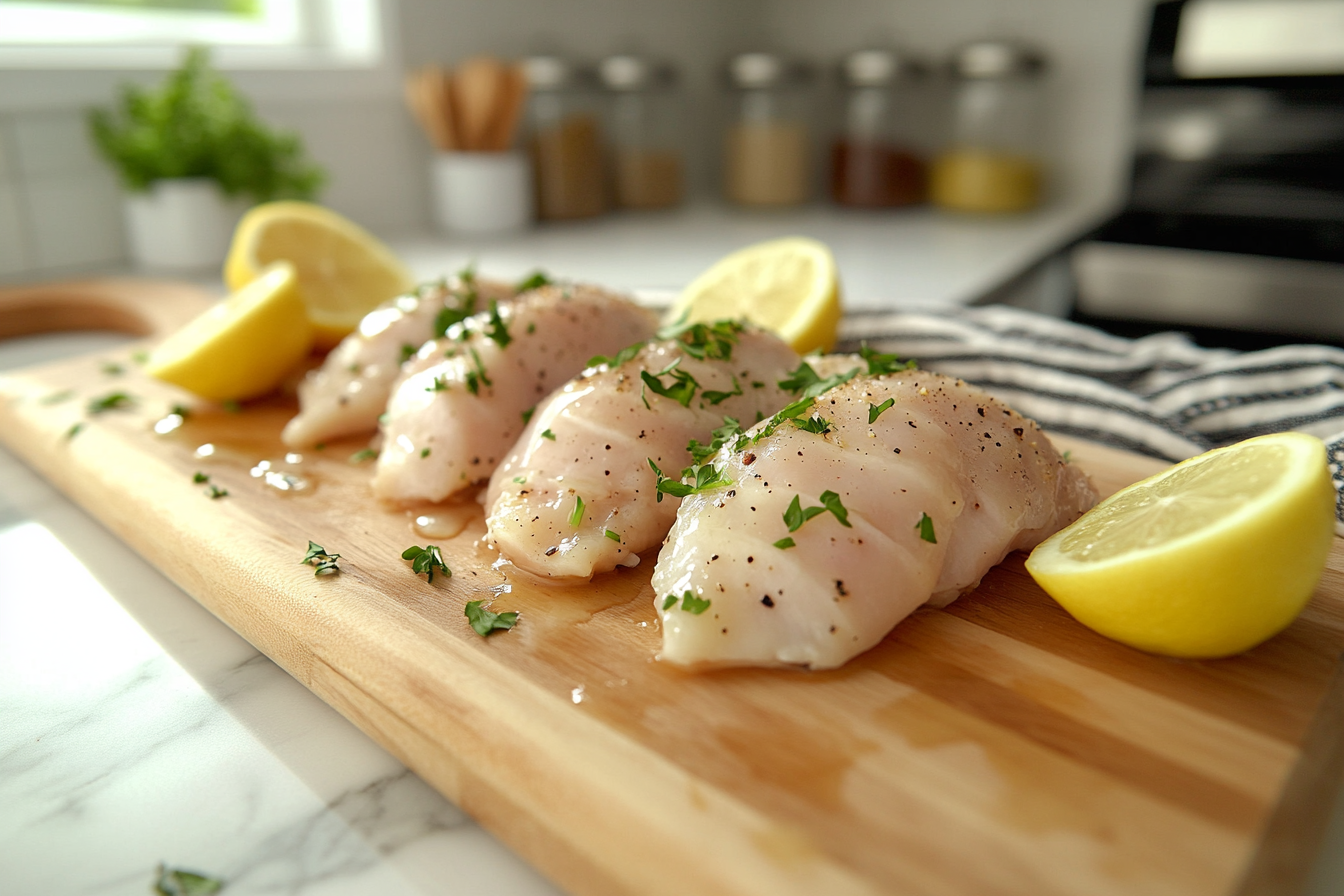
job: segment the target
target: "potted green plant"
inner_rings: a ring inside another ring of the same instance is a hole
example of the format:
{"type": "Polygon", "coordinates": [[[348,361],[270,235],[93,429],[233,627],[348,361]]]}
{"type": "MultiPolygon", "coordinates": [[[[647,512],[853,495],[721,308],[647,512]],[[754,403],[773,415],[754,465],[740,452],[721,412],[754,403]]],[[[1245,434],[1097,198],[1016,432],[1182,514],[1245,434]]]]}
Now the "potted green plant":
{"type": "Polygon", "coordinates": [[[95,109],[88,114],[94,144],[117,171],[126,194],[125,213],[132,258],[142,266],[172,269],[198,269],[222,263],[233,228],[249,204],[283,198],[312,199],[326,179],[323,170],[307,158],[298,135],[269,130],[226,79],[211,69],[205,48],[188,49],[183,63],[159,88],[147,90],[129,84],[123,87],[117,110],[95,109]]]}

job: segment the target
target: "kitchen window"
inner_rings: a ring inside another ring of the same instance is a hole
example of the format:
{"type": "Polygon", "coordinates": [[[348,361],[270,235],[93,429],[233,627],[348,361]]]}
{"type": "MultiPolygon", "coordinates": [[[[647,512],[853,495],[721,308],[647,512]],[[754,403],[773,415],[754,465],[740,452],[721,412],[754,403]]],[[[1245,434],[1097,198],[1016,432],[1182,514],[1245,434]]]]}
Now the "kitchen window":
{"type": "Polygon", "coordinates": [[[369,67],[380,63],[382,43],[378,0],[0,0],[0,68],[167,68],[177,63],[184,43],[213,46],[215,63],[223,68],[369,67]]]}

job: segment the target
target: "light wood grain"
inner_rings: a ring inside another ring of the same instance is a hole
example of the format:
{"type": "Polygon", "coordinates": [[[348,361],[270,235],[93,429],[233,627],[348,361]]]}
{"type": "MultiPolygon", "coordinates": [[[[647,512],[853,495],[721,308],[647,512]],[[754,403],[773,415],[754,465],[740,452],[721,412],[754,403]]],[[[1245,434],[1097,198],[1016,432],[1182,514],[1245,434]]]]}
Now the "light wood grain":
{"type": "MultiPolygon", "coordinates": [[[[654,558],[576,589],[547,589],[494,570],[478,508],[462,534],[439,542],[455,575],[429,586],[398,557],[404,547],[428,541],[411,530],[412,513],[376,505],[368,495],[369,468],[347,462],[360,440],[332,443],[293,466],[313,487],[284,495],[249,474],[259,460],[283,461],[279,430],[294,408],[283,398],[255,403],[234,415],[201,403],[180,431],[159,437],[151,424],[185,395],[132,373],[114,379],[101,372],[102,355],[0,377],[0,438],[181,586],[568,890],[581,894],[808,894],[823,893],[1206,894],[1290,892],[1299,885],[1340,767],[1344,698],[1337,672],[1344,641],[1344,550],[1337,544],[1312,606],[1286,632],[1241,657],[1205,663],[1153,657],[1111,642],[1080,626],[1034,586],[1016,554],[945,610],[920,610],[873,650],[833,673],[734,669],[694,675],[653,661],[659,639],[648,578],[654,558]],[[523,614],[516,629],[483,640],[468,628],[461,609],[472,598],[523,614]],[[340,575],[320,580],[298,563],[309,538],[342,555],[340,575]],[[136,408],[85,419],[84,401],[114,387],[138,396],[136,408]],[[198,469],[230,493],[210,501],[191,480],[198,469]],[[78,397],[53,405],[41,400],[69,389],[78,397]],[[86,427],[72,440],[62,434],[81,419],[86,427]]],[[[1102,447],[1059,439],[1106,492],[1161,468],[1160,463],[1102,447]]]]}

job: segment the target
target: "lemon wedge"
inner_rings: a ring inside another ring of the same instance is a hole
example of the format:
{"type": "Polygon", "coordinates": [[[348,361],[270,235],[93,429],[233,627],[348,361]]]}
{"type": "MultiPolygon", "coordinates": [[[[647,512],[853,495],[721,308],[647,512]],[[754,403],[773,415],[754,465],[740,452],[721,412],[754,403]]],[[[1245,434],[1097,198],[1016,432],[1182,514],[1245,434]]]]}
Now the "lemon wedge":
{"type": "Polygon", "coordinates": [[[262,395],[274,389],[284,377],[308,355],[314,338],[299,288],[295,268],[287,262],[276,262],[255,279],[184,326],[153,349],[145,369],[148,374],[214,401],[241,400],[262,395]]]}
{"type": "Polygon", "coordinates": [[[693,322],[706,322],[726,318],[744,318],[777,334],[799,352],[828,351],[834,346],[841,314],[840,287],[834,258],[826,244],[798,236],[758,243],[729,254],[696,278],[683,292],[668,313],[668,323],[684,319],[693,322]]]}
{"type": "Polygon", "coordinates": [[[1285,628],[1303,608],[1317,585],[1333,540],[1335,495],[1322,442],[1306,434],[1287,432],[1258,437],[1195,457],[1120,491],[1038,546],[1025,564],[1034,579],[1075,618],[1101,634],[1146,651],[1188,658],[1218,658],[1248,650],[1285,628]]]}
{"type": "Polygon", "coordinates": [[[294,265],[317,345],[330,348],[353,330],[364,316],[381,303],[411,289],[414,278],[387,246],[354,223],[323,206],[297,201],[280,201],[255,206],[244,215],[234,233],[224,268],[224,280],[235,291],[258,277],[265,266],[282,259],[294,265]]]}

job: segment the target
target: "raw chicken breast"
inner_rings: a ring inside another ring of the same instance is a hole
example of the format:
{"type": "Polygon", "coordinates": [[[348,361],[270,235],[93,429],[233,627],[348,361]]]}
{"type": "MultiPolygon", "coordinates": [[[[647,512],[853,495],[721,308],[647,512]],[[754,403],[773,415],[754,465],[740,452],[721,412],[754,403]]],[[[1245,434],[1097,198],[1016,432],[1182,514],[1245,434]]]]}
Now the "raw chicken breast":
{"type": "Polygon", "coordinates": [[[545,286],[454,325],[442,338],[426,343],[406,365],[390,399],[382,428],[384,438],[372,486],[377,497],[398,502],[443,500],[460,489],[487,478],[517,439],[535,405],[582,369],[593,356],[614,352],[649,338],[657,328],[657,315],[623,297],[591,286],[545,286]]]}
{"type": "MultiPolygon", "coordinates": [[[[680,664],[837,666],[879,642],[895,624],[923,604],[944,605],[972,588],[1011,551],[1029,549],[1095,504],[1096,492],[1082,472],[1064,461],[1034,423],[964,382],[934,373],[904,370],[879,376],[861,375],[822,394],[794,419],[772,418],[726,444],[713,462],[728,483],[684,499],[651,578],[662,622],[664,659],[680,664]]],[[[846,364],[829,360],[817,365],[825,372],[846,364]]]]}
{"type": "Polygon", "coordinates": [[[796,354],[773,334],[727,322],[684,329],[677,338],[648,343],[624,363],[595,367],[567,384],[541,406],[510,457],[494,473],[486,497],[488,538],[504,557],[522,569],[546,577],[587,579],[596,573],[638,564],[638,553],[658,545],[674,519],[679,498],[658,493],[658,479],[649,461],[673,478],[690,463],[689,440],[710,441],[713,430],[728,417],[751,422],[778,409],[792,397],[777,384],[799,360],[796,354]]]}
{"type": "Polygon", "coordinates": [[[412,293],[390,300],[364,317],[358,328],[329,353],[321,367],[309,373],[299,387],[300,413],[285,426],[281,438],[288,447],[303,448],[329,439],[375,431],[403,362],[447,325],[440,317],[447,309],[446,320],[455,320],[463,312],[469,314],[486,307],[490,301],[504,299],[515,294],[511,285],[468,276],[423,285],[412,293]]]}

